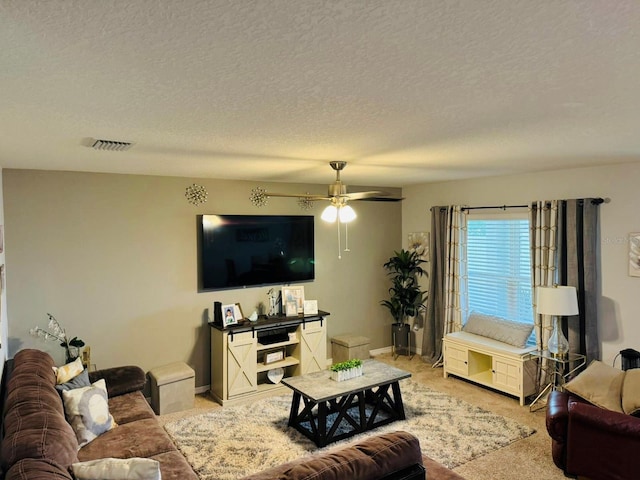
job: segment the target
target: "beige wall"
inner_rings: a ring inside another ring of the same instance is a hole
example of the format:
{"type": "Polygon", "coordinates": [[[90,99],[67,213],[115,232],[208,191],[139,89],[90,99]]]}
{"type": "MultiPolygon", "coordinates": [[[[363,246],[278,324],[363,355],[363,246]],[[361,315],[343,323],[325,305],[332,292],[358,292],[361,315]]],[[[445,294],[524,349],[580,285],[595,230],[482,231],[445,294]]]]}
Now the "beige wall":
{"type": "MultiPolygon", "coordinates": [[[[71,336],[78,336],[91,346],[93,362],[100,368],[135,363],[146,370],[168,362],[185,361],[196,369],[196,386],[209,385],[209,329],[207,322],[212,303],[217,300],[226,303],[240,302],[247,316],[259,302],[267,300],[267,287],[197,294],[196,245],[196,214],[206,213],[249,214],[316,214],[316,281],[304,284],[307,298],[318,300],[319,308],[329,312],[328,336],[355,331],[370,337],[372,349],[390,345],[390,319],[378,302],[385,297],[388,286],[382,265],[401,243],[401,203],[353,202],[359,216],[349,230],[351,252],[337,260],[336,227],[318,219],[324,205],[319,203],[309,212],[301,211],[294,199],[270,199],[268,207],[258,209],[250,204],[249,193],[256,183],[165,177],[16,170],[3,170],[6,229],[9,357],[21,348],[32,347],[49,350],[60,363],[63,359],[62,347],[28,335],[33,325],[46,326],[48,311],[58,318],[71,336]],[[194,207],[185,200],[185,188],[195,182],[207,187],[210,199],[204,206],[194,207]]],[[[280,191],[326,193],[326,187],[315,185],[260,185],[280,191]]]]}
{"type": "MultiPolygon", "coordinates": [[[[566,170],[522,175],[486,178],[466,181],[447,182],[407,187],[402,191],[406,199],[403,203],[403,239],[411,231],[430,231],[430,207],[436,205],[460,204],[473,206],[515,204],[525,204],[534,200],[543,200],[588,197],[609,197],[611,202],[600,206],[601,292],[599,320],[603,360],[610,364],[621,349],[628,347],[640,350],[640,303],[637,298],[640,293],[640,278],[629,277],[627,273],[628,233],[640,231],[640,200],[638,196],[638,180],[640,176],[640,163],[566,170]]],[[[616,365],[621,366],[618,358],[616,365]]]]}

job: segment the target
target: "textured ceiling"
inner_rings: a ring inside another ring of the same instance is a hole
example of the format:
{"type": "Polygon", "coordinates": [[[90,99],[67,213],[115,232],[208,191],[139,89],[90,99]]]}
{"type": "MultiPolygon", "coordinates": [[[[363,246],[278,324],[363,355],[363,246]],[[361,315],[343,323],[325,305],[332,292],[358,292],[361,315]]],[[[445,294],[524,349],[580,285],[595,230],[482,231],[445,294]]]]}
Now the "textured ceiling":
{"type": "Polygon", "coordinates": [[[162,0],[1,0],[0,7],[0,161],[1,167],[246,179],[261,181],[328,183],[335,177],[327,164],[331,159],[349,161],[342,179],[351,184],[397,186],[434,181],[581,166],[640,161],[640,2],[633,0],[457,0],[162,0]],[[88,147],[93,137],[134,142],[134,147],[126,152],[98,152],[88,147]]]}

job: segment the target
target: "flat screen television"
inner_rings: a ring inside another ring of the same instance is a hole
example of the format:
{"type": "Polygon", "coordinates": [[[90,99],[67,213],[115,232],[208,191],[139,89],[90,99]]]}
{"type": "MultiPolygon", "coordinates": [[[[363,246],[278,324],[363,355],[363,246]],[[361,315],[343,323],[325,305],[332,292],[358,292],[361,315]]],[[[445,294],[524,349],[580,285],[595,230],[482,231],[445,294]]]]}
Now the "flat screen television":
{"type": "Polygon", "coordinates": [[[309,281],[315,278],[314,257],[314,216],[231,215],[199,215],[197,220],[198,228],[198,261],[199,291],[207,291],[309,281]]]}

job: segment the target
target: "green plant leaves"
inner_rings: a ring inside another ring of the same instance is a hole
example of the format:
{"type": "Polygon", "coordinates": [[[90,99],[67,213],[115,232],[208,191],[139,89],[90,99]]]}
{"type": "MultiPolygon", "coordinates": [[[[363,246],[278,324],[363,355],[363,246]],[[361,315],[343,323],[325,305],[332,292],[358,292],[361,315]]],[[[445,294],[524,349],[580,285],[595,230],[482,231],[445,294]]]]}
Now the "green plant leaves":
{"type": "Polygon", "coordinates": [[[424,304],[428,297],[427,293],[421,290],[417,279],[421,276],[428,276],[427,272],[420,265],[427,262],[421,258],[417,252],[402,249],[401,251],[394,251],[394,255],[383,265],[392,281],[392,285],[389,289],[390,298],[387,300],[383,300],[379,303],[388,309],[394,319],[398,323],[402,323],[405,317],[412,317],[417,315],[420,309],[424,308],[424,304]]]}
{"type": "Polygon", "coordinates": [[[363,362],[359,359],[352,359],[345,361],[341,362],[331,365],[330,370],[335,372],[347,370],[361,366],[363,362]]]}

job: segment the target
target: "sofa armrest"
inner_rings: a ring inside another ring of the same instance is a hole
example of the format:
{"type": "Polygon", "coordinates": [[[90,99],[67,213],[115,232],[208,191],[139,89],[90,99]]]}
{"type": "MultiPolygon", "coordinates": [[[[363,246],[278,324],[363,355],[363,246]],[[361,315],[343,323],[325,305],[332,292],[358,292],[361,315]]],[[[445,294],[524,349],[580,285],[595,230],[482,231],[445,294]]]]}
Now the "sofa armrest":
{"type": "Polygon", "coordinates": [[[623,479],[638,478],[637,474],[640,470],[640,458],[637,453],[640,449],[640,419],[621,413],[611,411],[586,403],[569,400],[569,414],[568,435],[566,445],[566,474],[605,479],[623,479]]]}
{"type": "Polygon", "coordinates": [[[568,424],[568,418],[569,412],[568,405],[570,397],[568,393],[557,391],[551,391],[547,399],[546,420],[546,426],[548,433],[552,439],[564,443],[566,440],[568,424]]]}
{"type": "Polygon", "coordinates": [[[568,407],[571,427],[578,423],[582,424],[585,429],[591,428],[601,432],[608,432],[614,435],[618,435],[623,437],[640,439],[640,418],[635,417],[626,414],[608,410],[597,406],[581,402],[574,401],[570,401],[568,407]]]}
{"type": "Polygon", "coordinates": [[[101,379],[105,379],[107,388],[108,396],[113,397],[136,391],[140,391],[144,388],[146,381],[146,377],[145,373],[140,367],[134,366],[121,366],[90,372],[89,375],[91,383],[101,379]]]}

